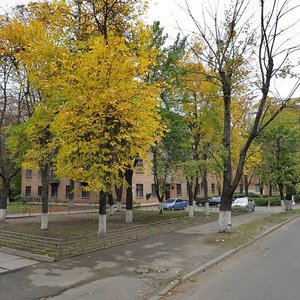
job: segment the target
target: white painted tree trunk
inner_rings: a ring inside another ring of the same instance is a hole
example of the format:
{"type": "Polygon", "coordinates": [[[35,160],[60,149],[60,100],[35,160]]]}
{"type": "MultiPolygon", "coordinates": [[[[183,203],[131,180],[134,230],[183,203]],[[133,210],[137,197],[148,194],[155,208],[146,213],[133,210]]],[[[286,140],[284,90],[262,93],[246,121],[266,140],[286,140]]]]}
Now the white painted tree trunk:
{"type": "Polygon", "coordinates": [[[206,215],[209,215],[210,211],[209,213],[209,202],[205,202],[205,211],[206,215]]]}
{"type": "Polygon", "coordinates": [[[98,232],[98,235],[102,235],[106,234],[106,213],[105,215],[101,215],[99,214],[98,232]]]}
{"type": "Polygon", "coordinates": [[[286,213],[286,211],[285,200],[281,200],[281,211],[282,213],[286,213]]]}
{"type": "Polygon", "coordinates": [[[10,200],[9,202],[9,197],[7,197],[7,204],[9,204],[10,200]]]}
{"type": "Polygon", "coordinates": [[[5,222],[7,213],[7,210],[5,209],[0,209],[0,222],[5,222]]]}
{"type": "Polygon", "coordinates": [[[231,232],[232,228],[231,219],[231,211],[220,211],[219,214],[219,221],[218,219],[219,227],[219,232],[231,232]]]}
{"type": "Polygon", "coordinates": [[[133,211],[131,210],[126,210],[126,218],[125,222],[128,224],[132,223],[133,221],[133,211]]]}
{"type": "Polygon", "coordinates": [[[109,212],[110,216],[114,215],[114,205],[110,205],[109,208],[109,212]]]}
{"type": "Polygon", "coordinates": [[[197,201],[193,200],[193,208],[194,212],[196,208],[196,202],[197,201]]]}
{"type": "Polygon", "coordinates": [[[192,218],[194,217],[194,209],[193,205],[191,206],[189,206],[189,217],[192,218]]]}
{"type": "Polygon", "coordinates": [[[163,203],[161,202],[160,201],[158,207],[159,211],[162,211],[163,209],[163,203]]]}
{"type": "Polygon", "coordinates": [[[48,213],[42,213],[41,220],[41,229],[44,230],[48,230],[48,213]]]}
{"type": "Polygon", "coordinates": [[[292,200],[287,200],[286,203],[286,209],[287,211],[292,210],[292,200]]]}
{"type": "Polygon", "coordinates": [[[116,206],[117,204],[116,211],[120,212],[118,211],[121,211],[122,207],[122,206],[121,202],[117,202],[116,206]]]}

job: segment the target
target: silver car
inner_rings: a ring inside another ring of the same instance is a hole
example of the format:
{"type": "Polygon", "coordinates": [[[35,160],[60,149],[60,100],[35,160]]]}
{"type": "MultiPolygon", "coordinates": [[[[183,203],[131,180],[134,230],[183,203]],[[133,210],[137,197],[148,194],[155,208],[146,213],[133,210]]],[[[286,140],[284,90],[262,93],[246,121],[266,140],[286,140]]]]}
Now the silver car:
{"type": "Polygon", "coordinates": [[[251,198],[247,197],[242,197],[244,198],[236,198],[232,204],[232,211],[238,210],[241,211],[245,211],[249,212],[251,211],[255,211],[255,203],[251,198]]]}

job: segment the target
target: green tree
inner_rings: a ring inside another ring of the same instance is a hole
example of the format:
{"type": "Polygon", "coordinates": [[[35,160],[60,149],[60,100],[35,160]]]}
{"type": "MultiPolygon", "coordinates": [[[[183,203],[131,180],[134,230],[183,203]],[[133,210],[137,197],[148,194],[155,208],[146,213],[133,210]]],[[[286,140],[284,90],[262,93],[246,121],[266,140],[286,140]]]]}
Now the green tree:
{"type": "Polygon", "coordinates": [[[169,46],[166,45],[168,35],[164,33],[164,29],[161,27],[159,22],[154,22],[152,29],[153,38],[150,47],[157,50],[156,61],[155,65],[151,68],[147,78],[147,81],[159,84],[160,88],[160,108],[161,122],[165,128],[164,137],[151,148],[155,192],[160,204],[160,213],[162,213],[162,202],[166,195],[166,189],[168,180],[173,176],[176,164],[186,156],[186,145],[188,137],[187,134],[187,129],[184,125],[182,117],[176,113],[178,105],[176,100],[180,79],[180,75],[183,71],[180,67],[180,61],[183,57],[185,53],[186,39],[181,39],[179,34],[173,44],[169,46]]]}
{"type": "Polygon", "coordinates": [[[284,194],[286,193],[288,200],[292,200],[289,196],[291,190],[295,189],[296,184],[300,181],[300,167],[299,169],[300,161],[300,134],[299,111],[287,110],[273,122],[269,126],[258,139],[260,145],[262,149],[262,162],[260,166],[259,173],[261,180],[268,183],[269,185],[278,187],[280,194],[281,200],[285,199],[284,194]]]}
{"type": "Polygon", "coordinates": [[[299,85],[298,80],[287,97],[277,97],[270,100],[269,95],[272,89],[271,84],[279,78],[287,78],[293,75],[293,67],[289,61],[291,54],[299,49],[298,45],[282,43],[283,34],[291,33],[291,26],[284,26],[283,21],[287,19],[291,13],[299,9],[297,5],[290,5],[292,1],[273,1],[269,7],[265,0],[260,0],[259,16],[260,20],[258,34],[256,34],[257,30],[250,27],[250,23],[246,16],[247,12],[252,9],[250,2],[243,0],[234,0],[224,11],[224,17],[220,19],[220,11],[208,12],[203,14],[205,19],[203,23],[196,19],[186,0],[187,12],[195,24],[198,30],[196,34],[202,45],[199,49],[193,48],[195,53],[201,61],[207,65],[209,69],[216,72],[215,79],[220,87],[223,101],[223,153],[222,158],[223,186],[219,217],[219,232],[231,232],[231,212],[232,196],[238,185],[242,175],[247,153],[252,143],[257,137],[286,107],[291,97],[299,85]],[[236,99],[242,100],[243,104],[240,110],[249,115],[249,122],[244,140],[240,148],[236,168],[234,168],[232,152],[233,148],[232,139],[232,128],[234,124],[232,117],[232,108],[236,99]],[[275,107],[272,114],[268,113],[270,108],[269,101],[273,102],[271,107],[275,107]],[[210,21],[206,21],[206,16],[212,17],[210,21]]]}

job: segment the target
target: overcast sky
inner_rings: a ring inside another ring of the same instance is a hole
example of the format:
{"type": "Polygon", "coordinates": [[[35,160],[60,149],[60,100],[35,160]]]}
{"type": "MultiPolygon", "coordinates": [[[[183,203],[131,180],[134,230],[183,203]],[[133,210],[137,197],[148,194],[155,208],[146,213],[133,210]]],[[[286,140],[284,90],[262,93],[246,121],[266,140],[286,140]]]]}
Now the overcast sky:
{"type": "MultiPolygon", "coordinates": [[[[159,20],[170,38],[170,43],[174,39],[179,31],[183,30],[185,34],[190,34],[195,28],[191,19],[184,10],[186,7],[185,0],[150,0],[150,8],[146,20],[149,24],[155,20],[159,20]]],[[[220,12],[224,11],[223,5],[231,2],[231,0],[221,0],[217,1],[211,0],[187,0],[194,14],[198,20],[204,19],[201,13],[201,8],[204,6],[214,5],[214,3],[219,2],[220,6],[219,10],[220,12]]],[[[0,0],[0,7],[6,10],[10,7],[21,4],[25,4],[31,1],[27,0],[0,0]]],[[[286,97],[287,92],[290,88],[291,84],[291,80],[285,80],[283,84],[282,80],[277,84],[276,88],[283,91],[286,97]]],[[[293,41],[297,40],[300,44],[300,24],[288,32],[293,34],[293,41]]],[[[289,14],[289,18],[286,19],[285,22],[293,22],[300,19],[300,8],[299,10],[289,14]]],[[[259,9],[259,0],[251,0],[251,4],[250,9],[259,9]],[[256,3],[256,5],[251,5],[256,3]]],[[[293,0],[290,2],[294,5],[300,5],[300,0],[293,0]]],[[[299,55],[292,58],[295,62],[299,60],[299,55]]],[[[266,3],[271,3],[270,0],[267,0],[266,3]]],[[[297,95],[300,96],[300,89],[297,95]]],[[[256,22],[257,25],[260,22],[256,22]]]]}

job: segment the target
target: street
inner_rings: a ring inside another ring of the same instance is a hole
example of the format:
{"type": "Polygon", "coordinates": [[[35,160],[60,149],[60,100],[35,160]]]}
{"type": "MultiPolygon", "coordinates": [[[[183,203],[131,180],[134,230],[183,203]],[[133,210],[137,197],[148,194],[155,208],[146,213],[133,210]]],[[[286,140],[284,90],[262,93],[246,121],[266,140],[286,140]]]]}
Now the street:
{"type": "Polygon", "coordinates": [[[260,241],[244,249],[244,250],[210,270],[202,274],[192,283],[187,283],[177,288],[172,296],[166,298],[174,299],[197,300],[201,299],[212,300],[275,300],[292,300],[299,299],[300,291],[299,279],[300,273],[300,261],[299,257],[300,235],[300,219],[296,220],[286,225],[260,241]]]}
{"type": "MultiPolygon", "coordinates": [[[[166,284],[179,276],[186,274],[220,256],[229,250],[218,245],[210,245],[206,243],[206,235],[215,232],[217,228],[217,221],[188,227],[172,232],[131,243],[80,255],[52,263],[41,262],[28,265],[24,259],[16,257],[5,262],[6,255],[2,254],[3,261],[1,266],[7,270],[0,275],[1,299],[26,300],[33,300],[50,297],[59,300],[79,299],[90,300],[102,299],[107,300],[121,299],[126,300],[141,300],[157,294],[166,284]],[[149,273],[144,274],[137,271],[140,267],[149,269],[149,273]],[[17,262],[23,262],[23,267],[17,266],[17,262]]],[[[293,266],[295,271],[288,282],[292,287],[298,278],[296,272],[300,269],[297,263],[299,232],[299,221],[296,226],[289,226],[281,246],[260,246],[260,242],[253,245],[254,264],[251,260],[245,267],[246,271],[242,270],[237,275],[237,279],[233,289],[231,282],[229,288],[223,288],[222,283],[210,283],[209,278],[217,277],[221,279],[225,267],[216,273],[209,276],[200,277],[193,285],[193,289],[184,298],[191,299],[217,299],[218,293],[215,298],[204,298],[198,296],[197,283],[201,281],[201,288],[207,288],[204,295],[208,295],[219,290],[223,295],[236,290],[235,285],[240,286],[239,279],[246,282],[253,277],[258,280],[255,285],[265,284],[278,286],[276,282],[269,282],[264,278],[268,278],[260,268],[264,265],[259,261],[257,271],[252,269],[257,260],[256,255],[262,253],[267,262],[272,258],[277,259],[270,249],[276,249],[281,263],[287,260],[286,266],[290,266],[292,262],[296,262],[293,266]],[[288,238],[292,238],[291,248],[284,248],[288,238]],[[263,280],[257,276],[257,272],[262,274],[263,280]],[[221,287],[216,290],[215,285],[221,287]]],[[[234,227],[257,220],[267,215],[266,208],[258,208],[255,213],[241,214],[233,217],[233,222],[234,227]]],[[[233,262],[248,261],[249,247],[247,252],[243,251],[229,260],[231,266],[233,262]]],[[[254,297],[246,298],[235,294],[230,300],[259,299],[299,299],[297,298],[275,298],[271,297],[267,298],[254,297]]],[[[287,271],[282,273],[283,284],[290,269],[285,270],[280,264],[279,270],[287,271]]],[[[172,295],[171,299],[184,299],[180,293],[178,296],[172,295]]],[[[279,229],[277,234],[271,236],[281,236],[282,229],[279,229]]],[[[273,214],[281,208],[272,208],[273,214]]],[[[278,281],[281,277],[281,272],[274,280],[278,281]]],[[[179,288],[186,292],[185,284],[179,288]]],[[[256,285],[252,290],[258,291],[256,285]]],[[[272,259],[269,264],[274,264],[272,259]]],[[[282,292],[286,291],[284,286],[282,292]]],[[[234,278],[231,274],[229,278],[234,278]]]]}

